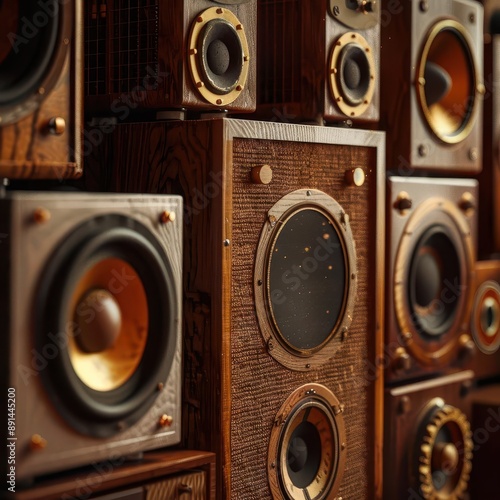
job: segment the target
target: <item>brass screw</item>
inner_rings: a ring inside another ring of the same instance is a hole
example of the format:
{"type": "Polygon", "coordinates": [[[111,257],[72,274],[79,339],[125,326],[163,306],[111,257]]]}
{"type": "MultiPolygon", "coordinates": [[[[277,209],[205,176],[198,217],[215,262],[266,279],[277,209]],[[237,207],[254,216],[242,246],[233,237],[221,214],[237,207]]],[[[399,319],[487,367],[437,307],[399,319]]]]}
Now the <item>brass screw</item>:
{"type": "Polygon", "coordinates": [[[47,440],[38,434],[34,434],[31,438],[31,441],[30,446],[32,450],[41,450],[47,447],[47,440]]]}
{"type": "Polygon", "coordinates": [[[166,414],[164,414],[160,417],[159,422],[159,426],[163,428],[172,426],[173,421],[173,417],[170,416],[166,414]]]}
{"type": "Polygon", "coordinates": [[[60,117],[54,117],[49,120],[48,125],[48,129],[51,134],[56,135],[60,135],[64,134],[66,127],[66,123],[64,118],[60,117]]]}
{"type": "Polygon", "coordinates": [[[51,214],[47,209],[43,208],[37,208],[33,213],[33,221],[38,224],[42,224],[48,222],[51,218],[51,214]]]}
{"type": "Polygon", "coordinates": [[[174,222],[176,218],[176,216],[175,212],[170,212],[166,210],[162,212],[160,216],[160,222],[164,224],[171,222],[174,222]]]}

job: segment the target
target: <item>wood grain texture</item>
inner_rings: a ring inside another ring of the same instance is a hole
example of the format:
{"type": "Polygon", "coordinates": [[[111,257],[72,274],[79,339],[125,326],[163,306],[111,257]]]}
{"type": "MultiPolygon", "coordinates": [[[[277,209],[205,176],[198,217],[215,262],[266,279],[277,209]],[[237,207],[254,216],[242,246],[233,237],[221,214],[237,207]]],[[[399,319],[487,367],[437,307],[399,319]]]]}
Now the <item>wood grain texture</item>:
{"type": "MultiPolygon", "coordinates": [[[[170,0],[166,2],[149,2],[151,20],[141,19],[139,31],[149,32],[150,38],[156,45],[147,44],[151,59],[148,63],[143,62],[137,69],[127,62],[126,51],[130,51],[132,58],[136,45],[144,43],[137,35],[131,34],[124,25],[124,37],[130,36],[131,49],[121,49],[119,44],[125,42],[113,38],[113,19],[119,8],[118,0],[109,0],[107,10],[107,30],[108,44],[111,54],[108,60],[106,90],[105,94],[99,92],[93,95],[85,95],[86,110],[89,115],[112,115],[117,117],[134,115],[150,111],[161,111],[174,108],[186,108],[190,110],[218,110],[222,108],[205,100],[195,86],[192,79],[188,63],[189,56],[188,51],[191,27],[199,15],[208,8],[219,7],[228,9],[235,14],[244,28],[250,51],[250,67],[247,82],[240,96],[233,102],[221,107],[230,111],[249,112],[256,108],[256,17],[257,1],[253,0],[237,5],[225,5],[209,0],[170,0]],[[131,79],[129,83],[121,82],[113,74],[122,73],[131,79]],[[153,16],[157,16],[157,33],[153,32],[155,24],[153,16]],[[117,53],[120,60],[113,60],[113,53],[117,53]],[[122,86],[120,90],[115,89],[116,85],[122,86]]],[[[93,69],[87,67],[87,72],[93,69]]],[[[91,8],[90,1],[87,8],[91,8]]]]}
{"type": "Polygon", "coordinates": [[[459,20],[469,33],[472,43],[471,48],[474,58],[477,84],[483,83],[482,7],[476,2],[457,2],[450,0],[429,3],[429,8],[424,12],[420,9],[418,0],[399,2],[386,0],[382,3],[383,23],[381,46],[381,118],[380,123],[381,129],[387,131],[387,139],[390,146],[387,150],[387,169],[398,175],[412,175],[416,170],[440,173],[445,175],[456,174],[461,175],[477,173],[482,169],[482,98],[475,92],[471,99],[476,99],[471,118],[475,124],[468,137],[457,144],[446,144],[434,135],[427,124],[417,98],[417,71],[421,57],[421,51],[430,29],[438,20],[447,19],[459,20]],[[471,23],[468,16],[473,11],[475,22],[471,23]],[[473,157],[470,153],[472,148],[476,148],[477,155],[473,157]],[[421,147],[425,149],[426,154],[420,154],[421,147]]]}
{"type": "Polygon", "coordinates": [[[74,497],[81,498],[83,494],[87,498],[99,497],[108,493],[136,488],[145,490],[146,498],[151,500],[159,498],[177,499],[169,493],[178,489],[179,483],[186,483],[193,488],[194,498],[210,500],[215,500],[215,492],[213,488],[215,480],[215,454],[208,452],[186,450],[147,452],[142,461],[128,464],[125,463],[118,467],[111,467],[109,463],[101,464],[101,472],[94,468],[84,469],[67,477],[42,481],[34,487],[17,493],[16,498],[20,500],[33,500],[42,498],[48,500],[74,497]]]}
{"type": "Polygon", "coordinates": [[[58,42],[61,46],[43,85],[47,85],[47,96],[42,100],[35,96],[31,97],[29,106],[36,102],[34,111],[17,122],[0,127],[0,176],[10,178],[34,178],[39,179],[79,177],[82,173],[81,148],[82,120],[82,88],[83,64],[82,15],[83,1],[76,1],[73,6],[65,6],[65,23],[71,24],[63,29],[74,34],[68,47],[61,38],[58,42]],[[54,135],[49,132],[48,123],[54,117],[62,117],[66,123],[66,131],[61,135],[54,135]]]}
{"type": "Polygon", "coordinates": [[[185,202],[184,263],[184,394],[183,423],[184,446],[214,450],[219,458],[218,475],[218,498],[269,498],[266,467],[267,445],[276,413],[289,394],[300,385],[311,382],[321,383],[330,388],[347,408],[345,416],[350,451],[340,495],[349,498],[369,498],[381,495],[382,411],[382,375],[375,360],[382,351],[383,311],[384,198],[383,133],[239,120],[207,120],[195,122],[161,122],[118,126],[114,134],[108,136],[90,171],[93,184],[99,177],[101,190],[182,194],[185,202]],[[318,370],[302,373],[289,370],[278,364],[267,352],[258,325],[253,301],[254,259],[266,212],[284,195],[298,188],[321,189],[339,202],[350,216],[358,258],[359,292],[350,333],[335,359],[318,370]],[[367,174],[367,182],[359,189],[345,186],[344,171],[353,165],[362,166],[367,174]],[[256,185],[249,181],[253,166],[271,164],[274,177],[270,185],[256,185]]]}

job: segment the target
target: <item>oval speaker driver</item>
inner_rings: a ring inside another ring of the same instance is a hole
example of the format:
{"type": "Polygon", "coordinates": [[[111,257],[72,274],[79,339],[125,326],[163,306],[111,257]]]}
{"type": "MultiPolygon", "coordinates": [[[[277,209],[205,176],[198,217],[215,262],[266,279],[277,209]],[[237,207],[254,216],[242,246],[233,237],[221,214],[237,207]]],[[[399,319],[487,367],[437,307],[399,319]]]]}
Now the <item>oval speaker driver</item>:
{"type": "Polygon", "coordinates": [[[321,365],[333,356],[345,336],[352,320],[352,311],[356,294],[356,263],[355,250],[348,216],[334,199],[319,190],[298,190],[287,195],[277,202],[267,214],[267,221],[262,232],[257,251],[254,286],[257,312],[260,328],[270,354],[286,367],[296,370],[307,370],[321,365]]]}

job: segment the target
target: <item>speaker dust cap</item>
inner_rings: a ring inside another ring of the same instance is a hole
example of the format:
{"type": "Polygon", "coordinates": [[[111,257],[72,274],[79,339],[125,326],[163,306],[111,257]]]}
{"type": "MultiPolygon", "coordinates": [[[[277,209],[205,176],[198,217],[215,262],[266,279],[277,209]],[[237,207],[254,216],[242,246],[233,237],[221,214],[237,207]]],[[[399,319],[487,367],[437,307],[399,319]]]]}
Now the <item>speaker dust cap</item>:
{"type": "Polygon", "coordinates": [[[465,28],[459,23],[450,19],[436,22],[427,35],[422,51],[416,77],[417,93],[421,109],[429,127],[436,137],[443,142],[453,144],[463,141],[470,133],[476,119],[476,114],[481,88],[472,49],[472,42],[465,28]]]}
{"type": "Polygon", "coordinates": [[[0,126],[15,122],[36,110],[41,102],[57,83],[65,63],[72,34],[72,23],[74,7],[72,2],[46,2],[45,6],[29,0],[0,2],[0,126]]]}
{"type": "Polygon", "coordinates": [[[257,312],[260,328],[270,354],[286,367],[296,370],[306,370],[317,367],[331,359],[345,338],[351,322],[357,286],[355,249],[348,216],[334,199],[317,190],[298,190],[285,196],[269,210],[257,250],[254,288],[257,312]]]}
{"type": "Polygon", "coordinates": [[[217,106],[224,106],[236,100],[244,89],[247,82],[250,58],[249,49],[244,26],[230,10],[222,7],[212,7],[199,14],[193,23],[189,41],[189,66],[193,82],[197,90],[205,100],[217,106]]]}
{"type": "Polygon", "coordinates": [[[470,424],[464,413],[457,408],[447,404],[440,398],[436,398],[428,403],[422,413],[417,434],[415,449],[411,450],[413,469],[412,474],[424,499],[430,499],[441,500],[462,498],[468,488],[468,484],[472,463],[472,456],[473,444],[470,424]]]}
{"type": "Polygon", "coordinates": [[[333,497],[339,490],[345,466],[346,454],[346,435],[342,413],[344,409],[332,392],[322,385],[316,384],[308,384],[299,388],[290,395],[281,408],[276,417],[270,439],[268,461],[268,475],[272,498],[280,500],[286,498],[308,498],[312,500],[321,500],[333,497]]]}
{"type": "Polygon", "coordinates": [[[159,388],[168,378],[175,354],[176,338],[176,288],[169,260],[163,248],[152,233],[135,219],[117,214],[110,214],[87,220],[69,234],[55,252],[41,280],[37,300],[37,346],[41,353],[46,345],[57,339],[59,350],[41,374],[48,392],[60,412],[72,427],[84,434],[102,438],[112,436],[133,424],[146,413],[159,394],[159,388]]]}
{"type": "Polygon", "coordinates": [[[466,328],[471,302],[474,251],[470,233],[463,215],[455,204],[447,200],[439,198],[430,198],[420,205],[410,217],[406,225],[397,250],[394,272],[394,302],[396,317],[406,348],[421,362],[428,365],[443,365],[456,359],[460,348],[461,334],[466,328]]]}

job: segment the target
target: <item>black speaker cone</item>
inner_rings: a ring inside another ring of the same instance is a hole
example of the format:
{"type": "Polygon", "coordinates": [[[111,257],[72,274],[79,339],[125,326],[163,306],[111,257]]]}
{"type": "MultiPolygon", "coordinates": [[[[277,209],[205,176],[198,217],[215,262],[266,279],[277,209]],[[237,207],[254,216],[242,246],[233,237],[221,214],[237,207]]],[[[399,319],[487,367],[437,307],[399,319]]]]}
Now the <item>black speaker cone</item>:
{"type": "Polygon", "coordinates": [[[203,82],[210,90],[216,94],[223,95],[228,93],[235,89],[241,79],[243,64],[243,47],[235,27],[230,23],[223,19],[214,19],[206,24],[201,32],[198,42],[198,52],[200,55],[200,68],[203,82]]]}
{"type": "Polygon", "coordinates": [[[453,241],[444,226],[436,225],[426,230],[417,243],[411,259],[408,288],[408,298],[413,321],[418,325],[418,332],[424,336],[438,337],[449,329],[454,320],[462,291],[462,277],[459,257],[453,241]]]}
{"type": "Polygon", "coordinates": [[[110,436],[136,422],[152,405],[158,394],[158,384],[168,378],[176,346],[175,323],[174,285],[170,265],[164,251],[150,231],[136,221],[120,215],[109,215],[88,221],[73,231],[55,252],[41,281],[37,299],[38,313],[37,351],[43,354],[49,345],[55,354],[48,357],[48,366],[41,372],[45,384],[59,411],[73,427],[83,433],[98,437],[110,436]],[[104,299],[90,304],[87,299],[105,292],[111,295],[120,309],[120,322],[111,326],[119,330],[119,335],[94,348],[87,349],[88,345],[95,346],[96,339],[90,330],[79,329],[77,319],[95,318],[88,324],[93,328],[110,328],[96,323],[95,317],[104,303],[112,309],[116,306],[104,299]],[[78,341],[79,334],[87,336],[84,348],[78,341]]]}
{"type": "Polygon", "coordinates": [[[42,86],[42,82],[51,69],[58,50],[62,27],[63,8],[57,1],[44,3],[45,8],[40,7],[43,2],[38,3],[27,0],[21,0],[17,2],[1,1],[0,6],[0,106],[9,106],[21,102],[34,93],[42,86]]]}
{"type": "Polygon", "coordinates": [[[354,106],[361,104],[366,100],[368,91],[370,86],[370,79],[371,71],[370,64],[365,51],[362,47],[355,43],[350,43],[343,48],[340,55],[340,77],[339,85],[344,99],[350,104],[354,106]]]}

